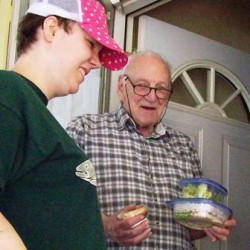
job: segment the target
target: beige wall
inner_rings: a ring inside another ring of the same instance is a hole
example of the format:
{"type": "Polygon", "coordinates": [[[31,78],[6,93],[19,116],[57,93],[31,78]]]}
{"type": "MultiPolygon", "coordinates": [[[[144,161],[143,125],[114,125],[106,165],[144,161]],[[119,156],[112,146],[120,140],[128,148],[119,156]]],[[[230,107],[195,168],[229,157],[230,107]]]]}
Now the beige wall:
{"type": "Polygon", "coordinates": [[[0,1],[0,21],[1,25],[0,44],[0,69],[6,69],[7,61],[7,53],[8,45],[9,27],[11,17],[12,7],[12,6],[10,1],[0,1]]]}

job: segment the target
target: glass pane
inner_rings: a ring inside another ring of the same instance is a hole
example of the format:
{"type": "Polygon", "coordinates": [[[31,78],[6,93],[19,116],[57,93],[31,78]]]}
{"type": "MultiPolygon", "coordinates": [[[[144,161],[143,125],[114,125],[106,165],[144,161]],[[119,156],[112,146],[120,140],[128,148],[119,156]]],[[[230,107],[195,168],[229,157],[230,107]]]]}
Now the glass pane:
{"type": "Polygon", "coordinates": [[[206,100],[206,96],[207,78],[207,69],[201,68],[195,68],[197,69],[192,69],[188,71],[187,72],[189,76],[192,80],[198,90],[200,94],[203,98],[205,100],[206,100]]]}
{"type": "Polygon", "coordinates": [[[184,84],[180,78],[179,76],[173,83],[173,90],[174,90],[172,95],[171,96],[170,100],[174,102],[189,106],[194,107],[196,106],[196,104],[194,100],[188,91],[184,84]]]}
{"type": "Polygon", "coordinates": [[[237,98],[236,98],[226,106],[224,110],[229,118],[237,120],[242,122],[249,123],[250,123],[250,112],[249,112],[246,104],[242,96],[237,96],[237,98]]]}
{"type": "Polygon", "coordinates": [[[215,82],[215,104],[216,102],[219,106],[223,104],[225,101],[227,99],[237,90],[235,86],[225,77],[219,73],[217,72],[216,71],[215,82]]]}

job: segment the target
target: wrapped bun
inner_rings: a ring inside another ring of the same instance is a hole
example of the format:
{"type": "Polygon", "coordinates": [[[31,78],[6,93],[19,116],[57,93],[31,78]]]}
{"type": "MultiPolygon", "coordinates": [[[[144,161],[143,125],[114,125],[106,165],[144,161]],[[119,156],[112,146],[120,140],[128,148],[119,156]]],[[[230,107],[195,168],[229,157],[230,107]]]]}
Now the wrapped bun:
{"type": "Polygon", "coordinates": [[[145,218],[148,212],[148,210],[147,206],[141,205],[143,206],[141,206],[138,208],[137,209],[126,212],[121,212],[118,216],[119,219],[123,219],[130,218],[134,217],[138,215],[143,215],[145,218]]]}

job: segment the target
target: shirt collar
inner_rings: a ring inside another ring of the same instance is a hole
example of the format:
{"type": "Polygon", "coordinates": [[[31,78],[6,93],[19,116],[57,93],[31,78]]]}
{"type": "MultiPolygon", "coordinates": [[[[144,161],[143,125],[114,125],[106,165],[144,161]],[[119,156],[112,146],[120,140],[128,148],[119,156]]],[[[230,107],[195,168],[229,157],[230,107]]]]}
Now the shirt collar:
{"type": "Polygon", "coordinates": [[[22,75],[16,72],[15,73],[22,77],[25,81],[33,90],[38,96],[45,105],[45,107],[48,103],[48,100],[46,96],[41,90],[41,89],[37,87],[34,83],[22,75]]]}
{"type": "Polygon", "coordinates": [[[116,118],[118,125],[118,129],[121,130],[125,129],[127,125],[131,126],[136,127],[134,122],[125,110],[123,106],[122,107],[122,103],[116,112],[116,118]]]}
{"type": "MultiPolygon", "coordinates": [[[[116,117],[118,125],[118,129],[121,130],[125,129],[126,127],[130,127],[137,131],[136,126],[136,125],[133,120],[129,115],[121,104],[117,111],[116,112],[116,117]]],[[[166,124],[161,121],[160,122],[156,124],[155,128],[152,134],[146,138],[157,138],[166,134],[167,132],[167,128],[166,124]]]]}

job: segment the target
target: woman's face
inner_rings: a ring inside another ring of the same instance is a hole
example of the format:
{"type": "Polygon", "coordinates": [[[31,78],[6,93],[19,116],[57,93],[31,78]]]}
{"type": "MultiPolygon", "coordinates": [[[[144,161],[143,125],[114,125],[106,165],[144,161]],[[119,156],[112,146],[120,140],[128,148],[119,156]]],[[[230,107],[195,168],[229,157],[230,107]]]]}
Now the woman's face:
{"type": "Polygon", "coordinates": [[[62,96],[75,93],[79,90],[79,85],[83,82],[85,77],[92,69],[99,68],[101,65],[99,58],[99,53],[102,48],[102,46],[91,37],[80,27],[78,23],[72,23],[71,31],[68,33],[62,28],[57,32],[57,36],[54,41],[53,47],[51,49],[53,50],[51,62],[51,73],[55,81],[54,92],[54,96],[62,96]]]}

